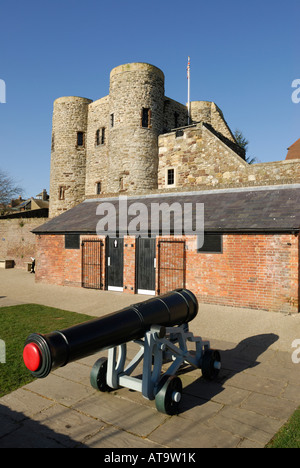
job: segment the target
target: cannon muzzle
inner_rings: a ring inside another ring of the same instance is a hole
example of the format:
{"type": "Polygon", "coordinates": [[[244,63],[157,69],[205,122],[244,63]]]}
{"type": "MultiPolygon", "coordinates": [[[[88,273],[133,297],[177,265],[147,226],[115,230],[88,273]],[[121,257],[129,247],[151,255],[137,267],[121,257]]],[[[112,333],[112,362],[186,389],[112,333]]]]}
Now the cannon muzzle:
{"type": "Polygon", "coordinates": [[[35,377],[44,378],[52,371],[69,363],[96,353],[101,350],[108,349],[130,341],[142,338],[152,325],[158,325],[170,327],[190,322],[196,317],[198,310],[198,301],[191,291],[184,289],[179,289],[163,295],[156,297],[102,317],[62,330],[43,335],[35,333],[30,335],[26,341],[23,353],[24,363],[35,377]]]}

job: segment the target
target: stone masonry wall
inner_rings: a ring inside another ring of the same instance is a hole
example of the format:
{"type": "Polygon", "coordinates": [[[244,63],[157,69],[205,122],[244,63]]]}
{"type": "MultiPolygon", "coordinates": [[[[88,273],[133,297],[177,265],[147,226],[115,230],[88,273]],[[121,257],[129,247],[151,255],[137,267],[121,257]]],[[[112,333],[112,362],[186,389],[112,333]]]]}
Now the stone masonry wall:
{"type": "Polygon", "coordinates": [[[30,262],[32,257],[36,258],[36,250],[35,235],[30,231],[33,229],[43,224],[48,221],[48,218],[28,219],[6,219],[0,220],[0,259],[14,260],[15,264],[15,267],[25,269],[26,267],[26,262],[30,262]]]}
{"type": "Polygon", "coordinates": [[[87,143],[86,168],[85,196],[91,196],[96,194],[96,184],[101,183],[101,192],[107,192],[107,176],[108,154],[109,128],[109,95],[103,98],[94,102],[89,105],[88,116],[87,143]],[[97,131],[99,131],[99,142],[96,138],[97,131]],[[102,142],[102,133],[104,130],[104,142],[102,142]]]}
{"type": "Polygon", "coordinates": [[[52,135],[51,167],[50,174],[50,203],[49,218],[55,216],[69,209],[82,201],[85,197],[86,163],[86,140],[88,109],[91,100],[78,97],[66,97],[55,100],[54,105],[52,135]],[[83,132],[83,146],[77,146],[77,132],[83,132]]]}
{"type": "Polygon", "coordinates": [[[186,128],[181,135],[177,137],[175,132],[159,136],[159,156],[158,189],[176,189],[180,188],[197,190],[213,188],[285,184],[291,184],[300,180],[300,160],[284,161],[249,165],[229,146],[221,140],[206,126],[201,123],[191,127],[186,128]],[[167,185],[167,170],[174,167],[175,175],[175,183],[173,187],[167,185]]]}
{"type": "Polygon", "coordinates": [[[157,188],[158,136],[163,131],[164,90],[164,74],[157,68],[149,64],[136,63],[118,67],[112,70],[110,78],[110,114],[113,118],[113,122],[110,126],[109,135],[109,160],[108,172],[109,176],[107,181],[108,191],[116,193],[126,191],[130,192],[157,188]],[[148,115],[148,125],[142,125],[143,108],[148,115]]]}
{"type": "Polygon", "coordinates": [[[225,120],[222,112],[219,108],[214,102],[206,101],[192,101],[191,104],[191,117],[193,122],[198,122],[202,121],[207,123],[211,125],[215,130],[219,132],[233,142],[236,142],[229,127],[225,120]]]}

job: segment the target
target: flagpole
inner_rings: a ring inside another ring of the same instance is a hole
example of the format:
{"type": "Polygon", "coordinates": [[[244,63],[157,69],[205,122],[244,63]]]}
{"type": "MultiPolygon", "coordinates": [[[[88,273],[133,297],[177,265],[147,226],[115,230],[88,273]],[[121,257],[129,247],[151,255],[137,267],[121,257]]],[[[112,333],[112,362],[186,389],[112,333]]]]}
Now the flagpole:
{"type": "Polygon", "coordinates": [[[190,57],[188,57],[187,75],[188,83],[188,125],[190,125],[191,115],[191,111],[190,94],[190,57]]]}

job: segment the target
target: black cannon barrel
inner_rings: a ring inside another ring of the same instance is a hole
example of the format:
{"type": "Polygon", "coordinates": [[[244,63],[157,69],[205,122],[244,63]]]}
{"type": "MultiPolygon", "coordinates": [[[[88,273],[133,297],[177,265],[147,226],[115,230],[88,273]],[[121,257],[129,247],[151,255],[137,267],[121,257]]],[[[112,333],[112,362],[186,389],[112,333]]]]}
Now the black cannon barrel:
{"type": "Polygon", "coordinates": [[[137,339],[142,338],[152,325],[173,326],[189,322],[195,318],[198,312],[198,301],[192,292],[186,289],[178,289],[171,292],[131,306],[99,318],[62,330],[43,335],[36,333],[30,335],[26,341],[23,353],[24,363],[35,377],[44,378],[52,371],[57,368],[100,351],[137,339]]]}

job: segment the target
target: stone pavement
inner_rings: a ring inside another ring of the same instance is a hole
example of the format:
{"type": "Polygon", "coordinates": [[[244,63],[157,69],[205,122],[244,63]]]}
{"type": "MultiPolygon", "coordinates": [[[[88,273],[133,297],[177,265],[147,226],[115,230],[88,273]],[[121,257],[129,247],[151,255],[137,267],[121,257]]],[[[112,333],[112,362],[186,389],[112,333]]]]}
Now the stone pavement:
{"type": "MultiPolygon", "coordinates": [[[[292,362],[292,341],[300,338],[300,314],[296,316],[200,304],[199,315],[190,325],[191,331],[211,341],[211,347],[221,350],[222,368],[216,382],[207,382],[201,376],[201,370],[182,369],[181,374],[184,389],[179,416],[168,416],[157,412],[154,402],[145,400],[140,394],[123,388],[109,393],[99,393],[90,386],[89,377],[91,367],[97,359],[105,353],[87,358],[57,370],[45,379],[36,380],[0,399],[0,448],[13,447],[48,448],[71,447],[106,448],[149,448],[153,449],[172,448],[261,448],[267,443],[300,404],[300,365],[292,362]]],[[[34,284],[34,276],[19,270],[0,270],[0,306],[18,303],[39,303],[91,314],[100,316],[147,298],[116,293],[34,284]]],[[[130,343],[128,347],[130,355],[135,345],[130,343]]]]}

